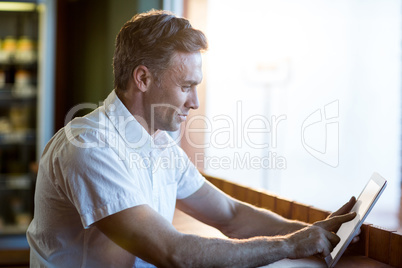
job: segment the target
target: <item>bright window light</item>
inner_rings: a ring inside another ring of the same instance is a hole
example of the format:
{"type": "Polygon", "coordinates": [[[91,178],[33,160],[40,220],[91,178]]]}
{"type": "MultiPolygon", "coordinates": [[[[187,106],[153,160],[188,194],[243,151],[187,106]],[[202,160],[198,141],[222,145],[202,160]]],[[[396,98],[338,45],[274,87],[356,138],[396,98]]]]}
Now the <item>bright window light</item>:
{"type": "Polygon", "coordinates": [[[36,4],[34,3],[29,3],[11,2],[0,2],[0,11],[31,11],[35,10],[36,6],[36,4]]]}

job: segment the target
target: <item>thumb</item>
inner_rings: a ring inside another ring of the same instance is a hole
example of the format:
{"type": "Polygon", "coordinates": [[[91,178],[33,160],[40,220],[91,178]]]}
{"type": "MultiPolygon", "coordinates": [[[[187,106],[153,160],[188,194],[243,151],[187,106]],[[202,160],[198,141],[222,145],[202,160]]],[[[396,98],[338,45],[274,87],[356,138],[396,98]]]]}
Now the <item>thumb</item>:
{"type": "Polygon", "coordinates": [[[330,218],[336,216],[342,215],[346,213],[349,213],[351,209],[352,209],[356,202],[356,199],[353,195],[350,200],[339,209],[337,211],[333,213],[329,216],[330,218]]]}
{"type": "Polygon", "coordinates": [[[331,218],[321,221],[314,223],[314,225],[316,225],[329,231],[336,232],[339,228],[344,222],[347,222],[355,218],[356,216],[356,212],[351,212],[343,215],[335,216],[331,218]]]}

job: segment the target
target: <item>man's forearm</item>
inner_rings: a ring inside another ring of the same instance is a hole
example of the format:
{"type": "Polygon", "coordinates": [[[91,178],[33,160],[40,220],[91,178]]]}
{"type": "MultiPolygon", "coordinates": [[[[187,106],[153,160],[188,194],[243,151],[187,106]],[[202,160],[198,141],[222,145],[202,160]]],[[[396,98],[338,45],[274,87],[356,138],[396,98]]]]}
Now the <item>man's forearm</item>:
{"type": "Polygon", "coordinates": [[[181,246],[176,247],[171,259],[173,266],[178,267],[255,267],[269,264],[287,257],[290,250],[289,246],[284,236],[270,237],[256,237],[248,239],[229,239],[205,238],[193,235],[189,235],[185,234],[180,237],[176,244],[181,246]]]}
{"type": "Polygon", "coordinates": [[[239,203],[236,207],[236,211],[235,216],[226,226],[222,226],[220,229],[223,233],[229,237],[236,238],[248,238],[256,236],[267,236],[284,235],[289,234],[308,226],[310,225],[303,222],[286,219],[268,210],[262,209],[243,203],[239,203]]]}
{"type": "Polygon", "coordinates": [[[199,220],[218,229],[227,236],[233,238],[249,238],[257,236],[265,236],[284,235],[298,230],[309,225],[301,222],[288,220],[270,211],[253,206],[235,199],[225,194],[209,183],[207,182],[195,193],[191,196],[183,200],[178,200],[177,204],[179,209],[199,220]]]}
{"type": "Polygon", "coordinates": [[[104,218],[95,223],[95,227],[97,228],[118,245],[134,255],[142,259],[159,267],[251,267],[265,265],[290,256],[298,243],[298,239],[293,239],[293,234],[283,236],[265,237],[260,236],[247,239],[232,239],[206,238],[198,236],[180,233],[171,224],[147,205],[140,205],[119,212],[104,218]]]}
{"type": "Polygon", "coordinates": [[[344,215],[324,220],[286,235],[269,237],[256,237],[248,239],[214,239],[204,238],[192,235],[176,234],[173,236],[175,241],[169,240],[175,245],[173,253],[166,259],[173,260],[170,264],[175,267],[208,267],[212,266],[219,267],[255,267],[269,264],[284,258],[292,258],[290,259],[302,258],[318,254],[324,257],[330,254],[333,248],[341,240],[331,230],[336,229],[343,223],[349,221],[355,217],[356,213],[350,213],[344,215]]]}
{"type": "Polygon", "coordinates": [[[287,222],[282,229],[278,234],[282,234],[281,235],[292,233],[301,229],[305,227],[310,226],[310,224],[303,222],[295,220],[286,220],[287,222]]]}
{"type": "MultiPolygon", "coordinates": [[[[134,255],[159,267],[208,267],[212,266],[219,267],[254,267],[268,264],[284,258],[301,258],[320,253],[324,256],[328,255],[339,239],[336,235],[325,229],[339,228],[340,224],[352,219],[355,215],[346,215],[334,217],[286,235],[274,236],[258,236],[247,239],[231,239],[205,238],[193,235],[183,234],[179,232],[165,219],[147,205],[140,205],[119,212],[104,218],[95,223],[94,227],[97,228],[118,245],[134,255]]],[[[262,232],[263,225],[253,222],[256,218],[266,216],[271,225],[275,225],[284,220],[283,218],[271,218],[276,215],[256,210],[252,207],[246,207],[247,214],[250,218],[248,222],[237,222],[251,226],[242,230],[238,236],[253,235],[252,228],[256,228],[255,233],[262,232]]],[[[286,231],[300,226],[290,222],[286,231]]],[[[278,232],[283,231],[276,226],[274,229],[278,232]]]]}

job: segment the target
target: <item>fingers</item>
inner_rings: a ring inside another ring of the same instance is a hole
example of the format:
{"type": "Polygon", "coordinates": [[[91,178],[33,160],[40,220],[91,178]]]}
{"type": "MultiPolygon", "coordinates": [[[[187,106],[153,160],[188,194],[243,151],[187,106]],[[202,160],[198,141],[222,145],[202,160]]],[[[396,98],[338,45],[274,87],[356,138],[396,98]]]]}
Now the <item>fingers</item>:
{"type": "Polygon", "coordinates": [[[357,233],[356,234],[357,236],[361,234],[361,228],[359,228],[357,233]]]}
{"type": "Polygon", "coordinates": [[[289,247],[293,249],[289,256],[291,258],[300,258],[307,257],[313,255],[318,254],[324,257],[330,254],[335,246],[339,243],[340,239],[337,235],[324,229],[317,226],[311,226],[303,229],[291,235],[289,241],[293,245],[289,247]]]}
{"type": "Polygon", "coordinates": [[[331,232],[324,230],[321,228],[320,227],[322,235],[319,242],[317,249],[317,253],[324,257],[328,256],[332,251],[335,246],[339,243],[340,239],[338,236],[331,232]]]}
{"type": "Polygon", "coordinates": [[[332,252],[333,247],[332,242],[327,239],[323,239],[319,242],[321,242],[321,245],[319,247],[318,252],[321,256],[325,258],[327,256],[332,252]]]}
{"type": "Polygon", "coordinates": [[[360,237],[359,236],[355,236],[352,240],[351,243],[353,244],[354,243],[358,243],[356,242],[360,241],[360,237]]]}
{"type": "Polygon", "coordinates": [[[356,202],[356,199],[353,195],[350,200],[339,209],[335,212],[330,215],[329,218],[333,218],[331,217],[342,215],[350,212],[350,211],[353,207],[356,202]]]}
{"type": "Polygon", "coordinates": [[[335,247],[340,241],[340,239],[338,236],[331,232],[324,230],[323,229],[324,235],[324,236],[322,240],[320,241],[323,243],[320,252],[319,252],[321,256],[325,258],[325,257],[329,255],[335,247]]]}
{"type": "Polygon", "coordinates": [[[359,228],[356,234],[352,240],[351,243],[355,243],[359,241],[360,239],[359,234],[360,236],[361,230],[360,228],[359,228]]]}
{"type": "Polygon", "coordinates": [[[344,215],[336,216],[329,218],[325,220],[314,223],[314,225],[316,225],[324,229],[329,231],[336,232],[339,228],[344,222],[347,222],[355,218],[356,217],[356,213],[354,212],[349,213],[344,215]]]}
{"type": "Polygon", "coordinates": [[[340,241],[340,238],[335,234],[331,232],[328,232],[328,230],[325,234],[326,237],[331,244],[332,246],[331,250],[332,252],[332,248],[336,246],[340,241]]]}
{"type": "Polygon", "coordinates": [[[322,236],[320,245],[318,249],[318,254],[322,257],[324,258],[329,255],[340,241],[340,238],[335,234],[331,232],[324,230],[322,230],[323,234],[323,238],[322,236]]]}

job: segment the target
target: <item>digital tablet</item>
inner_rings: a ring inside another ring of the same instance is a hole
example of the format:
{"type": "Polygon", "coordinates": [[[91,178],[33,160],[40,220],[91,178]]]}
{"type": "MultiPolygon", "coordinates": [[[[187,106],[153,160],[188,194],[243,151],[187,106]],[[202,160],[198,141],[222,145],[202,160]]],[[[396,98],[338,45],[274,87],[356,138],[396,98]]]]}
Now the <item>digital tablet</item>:
{"type": "Polygon", "coordinates": [[[325,259],[328,267],[334,267],[355,235],[356,235],[362,224],[371,210],[374,205],[386,187],[387,181],[378,174],[374,173],[359,196],[351,212],[356,212],[357,214],[355,218],[349,222],[343,223],[336,234],[340,237],[340,241],[330,254],[325,259]]]}

